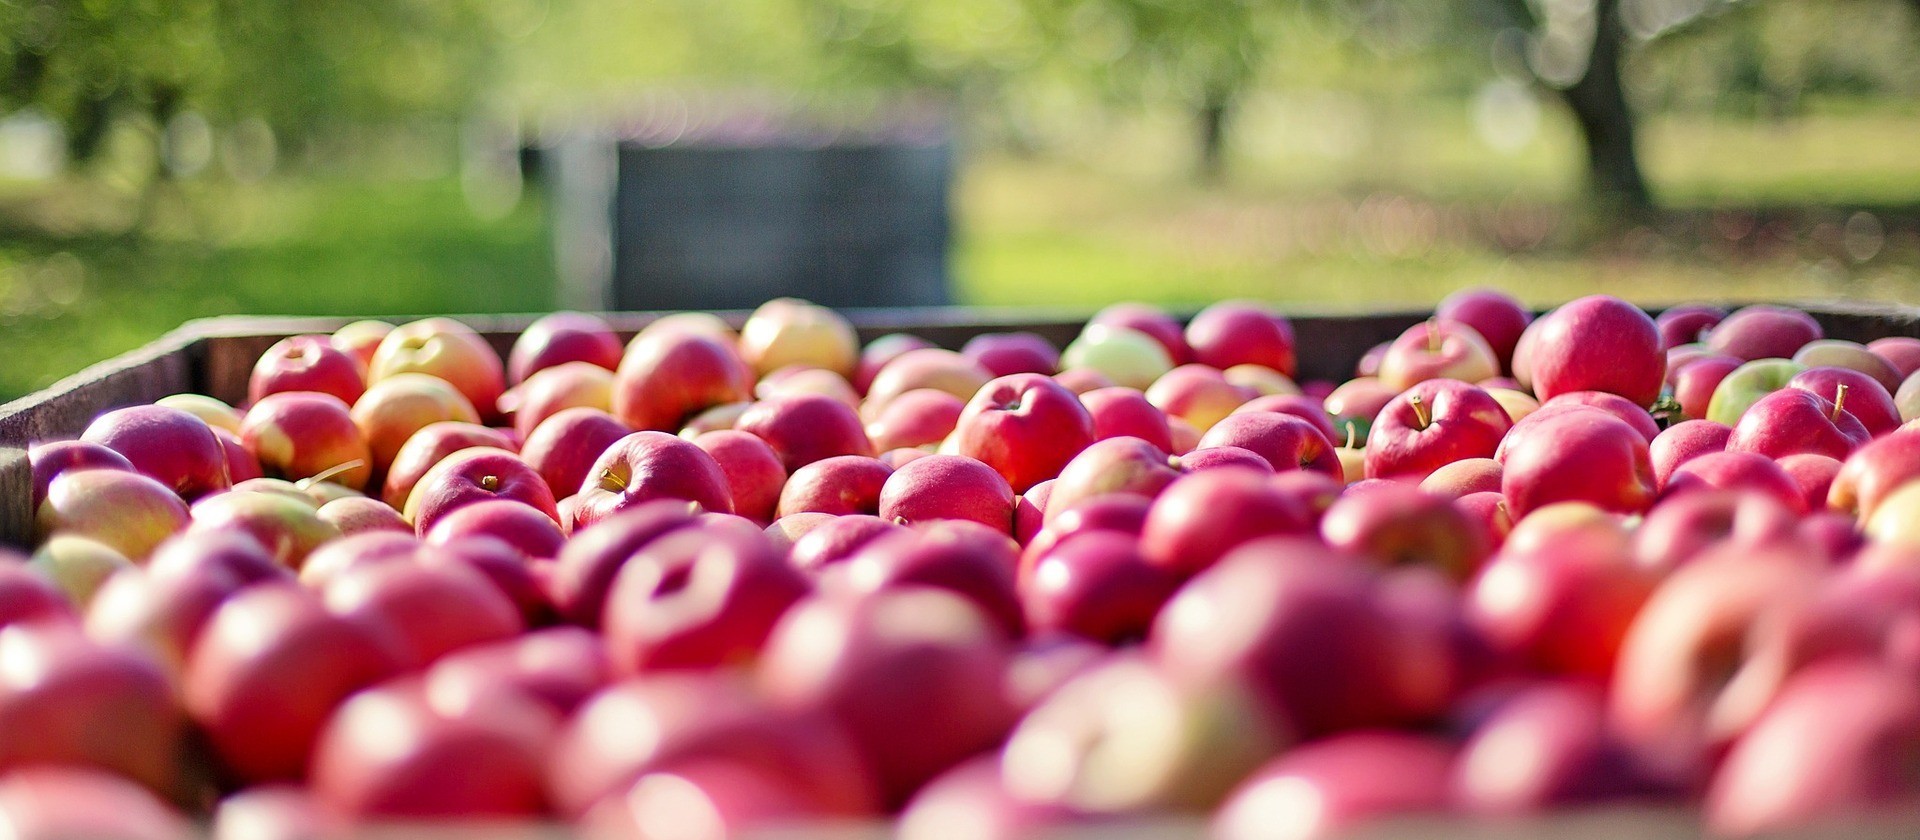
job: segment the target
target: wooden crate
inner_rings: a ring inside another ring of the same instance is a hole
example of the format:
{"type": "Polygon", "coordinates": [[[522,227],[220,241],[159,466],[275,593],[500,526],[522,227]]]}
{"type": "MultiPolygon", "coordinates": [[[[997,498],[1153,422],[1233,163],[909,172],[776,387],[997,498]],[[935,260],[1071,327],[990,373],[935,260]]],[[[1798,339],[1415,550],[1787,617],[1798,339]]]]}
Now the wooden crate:
{"type": "MultiPolygon", "coordinates": [[[[243,402],[253,361],[274,342],[291,335],[331,332],[353,319],[231,316],[191,322],[144,347],[93,366],[38,393],[0,406],[0,544],[26,548],[32,543],[31,474],[25,447],[34,442],[75,437],[101,412],[182,392],[206,393],[236,405],[243,402]]],[[[1686,808],[1663,806],[1648,808],[1618,806],[1503,821],[1421,818],[1387,821],[1355,836],[1387,840],[1556,837],[1571,840],[1635,837],[1677,840],[1702,836],[1697,814],[1686,808]]],[[[1002,310],[967,308],[844,309],[864,342],[891,332],[910,332],[952,349],[981,332],[1032,330],[1062,347],[1078,333],[1087,313],[1051,310],[1002,310]]],[[[1299,347],[1300,379],[1345,380],[1362,353],[1425,319],[1429,313],[1405,310],[1359,313],[1289,310],[1299,347]]],[[[1888,336],[1920,336],[1920,308],[1838,302],[1798,304],[1819,319],[1828,337],[1864,342],[1888,336]]],[[[1205,837],[1205,824],[1190,818],[1155,818],[1126,824],[1080,827],[1058,833],[1060,840],[1137,840],[1205,837]]],[[[1862,838],[1901,840],[1920,837],[1920,817],[1895,815],[1892,819],[1791,835],[1800,838],[1862,838]]],[[[515,338],[536,315],[455,315],[482,333],[504,357],[515,338]]],[[[840,825],[756,834],[755,840],[825,840],[829,838],[883,838],[892,834],[885,825],[840,825]]],[[[626,339],[659,314],[621,311],[602,314],[626,339]]],[[[503,828],[499,837],[563,838],[566,833],[553,827],[503,828]]],[[[366,836],[422,836],[416,826],[366,836]]],[[[746,319],[746,311],[717,312],[736,327],[746,319]]]]}

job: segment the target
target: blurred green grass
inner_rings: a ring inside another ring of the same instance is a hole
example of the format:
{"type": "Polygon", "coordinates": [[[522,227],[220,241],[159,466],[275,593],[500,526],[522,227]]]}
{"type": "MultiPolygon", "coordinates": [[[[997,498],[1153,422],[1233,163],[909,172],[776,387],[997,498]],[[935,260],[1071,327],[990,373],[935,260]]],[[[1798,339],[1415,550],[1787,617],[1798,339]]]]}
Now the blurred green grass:
{"type": "MultiPolygon", "coordinates": [[[[1290,153],[1285,145],[1246,143],[1230,186],[1206,189],[1189,182],[1173,135],[1150,132],[1046,160],[983,155],[972,158],[957,183],[956,295],[964,304],[1092,307],[1123,298],[1190,306],[1233,295],[1349,310],[1430,304],[1462,285],[1494,284],[1540,306],[1599,290],[1651,303],[1691,299],[1914,299],[1920,290],[1920,233],[1896,226],[1868,253],[1846,247],[1847,213],[1813,210],[1783,238],[1735,247],[1716,238],[1710,215],[1691,234],[1638,229],[1591,246],[1580,235],[1570,128],[1550,114],[1534,141],[1506,156],[1486,151],[1460,108],[1390,115],[1396,131],[1373,136],[1336,157],[1290,153]]],[[[483,221],[470,211],[456,179],[376,180],[305,174],[248,185],[194,181],[163,190],[136,225],[127,197],[83,181],[0,186],[0,399],[19,396],[198,317],[236,313],[394,316],[428,313],[542,311],[553,307],[552,268],[542,202],[536,188],[506,217],[483,221]]],[[[1911,222],[1920,203],[1920,157],[1910,152],[1920,112],[1836,108],[1772,125],[1667,116],[1648,123],[1646,164],[1664,199],[1682,207],[1754,208],[1853,205],[1891,208],[1911,222]]],[[[1244,134],[1265,138],[1256,115],[1244,134]]]]}

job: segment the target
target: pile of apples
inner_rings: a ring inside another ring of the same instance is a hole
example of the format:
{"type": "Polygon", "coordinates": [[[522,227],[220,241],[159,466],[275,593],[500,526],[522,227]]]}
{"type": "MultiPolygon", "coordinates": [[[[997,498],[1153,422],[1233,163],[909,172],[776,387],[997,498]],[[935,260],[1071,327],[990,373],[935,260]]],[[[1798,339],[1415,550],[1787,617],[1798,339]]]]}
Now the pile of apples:
{"type": "Polygon", "coordinates": [[[1033,333],[980,334],[956,352],[901,333],[860,345],[844,317],[798,300],[768,302],[736,331],[709,314],[663,316],[624,345],[600,318],[563,312],[537,320],[503,361],[472,329],[445,317],[284,339],[257,361],[244,407],[189,393],[104,413],[77,440],[37,443],[31,452],[40,541],[33,554],[0,556],[0,836],[176,838],[202,820],[219,839],[336,836],[372,824],[432,820],[567,824],[584,837],[721,838],[781,825],[895,820],[901,837],[987,840],[1170,816],[1225,839],[1321,837],[1396,818],[1488,820],[1599,806],[1693,807],[1710,832],[1732,835],[1907,818],[1920,809],[1920,424],[1920,338],[1831,341],[1807,313],[1781,307],[1642,309],[1606,295],[1573,300],[1538,319],[1500,292],[1469,290],[1364,359],[1346,383],[1295,382],[1298,348],[1288,319],[1262,303],[1223,301],[1186,322],[1137,303],[1103,309],[1063,351],[1033,333]]]}

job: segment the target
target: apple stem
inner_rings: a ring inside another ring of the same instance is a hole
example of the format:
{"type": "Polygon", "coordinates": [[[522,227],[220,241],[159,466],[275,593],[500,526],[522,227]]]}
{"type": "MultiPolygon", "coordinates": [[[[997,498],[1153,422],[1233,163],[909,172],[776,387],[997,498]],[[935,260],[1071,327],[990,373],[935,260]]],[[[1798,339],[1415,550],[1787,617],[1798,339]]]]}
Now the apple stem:
{"type": "Polygon", "coordinates": [[[498,476],[494,475],[484,475],[478,482],[481,488],[491,492],[499,489],[500,485],[500,480],[498,476]]]}
{"type": "Polygon", "coordinates": [[[1441,340],[1436,326],[1435,319],[1428,319],[1426,323],[1426,334],[1429,353],[1439,353],[1441,349],[1441,340]]]}
{"type": "Polygon", "coordinates": [[[318,483],[329,480],[333,477],[357,468],[364,466],[365,462],[360,459],[354,459],[326,469],[315,475],[296,482],[296,486],[303,491],[318,483]]]}
{"type": "Polygon", "coordinates": [[[1345,447],[1349,449],[1355,448],[1357,436],[1357,425],[1355,421],[1349,420],[1346,425],[1346,440],[1345,447]]]}
{"type": "Polygon", "coordinates": [[[1426,430],[1431,424],[1431,414],[1421,397],[1417,394],[1409,395],[1409,400],[1415,414],[1419,430],[1426,430]]]}
{"type": "Polygon", "coordinates": [[[1834,422],[1838,422],[1843,410],[1844,402],[1848,387],[1845,383],[1841,383],[1836,386],[1836,394],[1834,400],[1834,406],[1831,418],[1834,422]]]}
{"type": "Polygon", "coordinates": [[[613,485],[617,491],[623,491],[628,487],[628,482],[613,470],[609,468],[602,472],[599,480],[603,483],[609,483],[613,485]]]}

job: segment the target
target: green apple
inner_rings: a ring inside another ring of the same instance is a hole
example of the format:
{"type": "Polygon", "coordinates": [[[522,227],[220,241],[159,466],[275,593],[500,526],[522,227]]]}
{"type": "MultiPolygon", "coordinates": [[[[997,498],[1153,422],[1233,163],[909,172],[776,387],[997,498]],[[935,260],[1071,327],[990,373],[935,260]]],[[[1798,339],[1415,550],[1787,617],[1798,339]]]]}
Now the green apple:
{"type": "Polygon", "coordinates": [[[1786,387],[1788,382],[1797,374],[1807,369],[1806,365],[1785,359],[1771,358],[1746,362],[1727,375],[1714,390],[1705,419],[1735,427],[1746,410],[1768,394],[1786,387]]]}
{"type": "Polygon", "coordinates": [[[1147,334],[1133,329],[1102,324],[1088,326],[1062,353],[1061,366],[1063,370],[1078,368],[1092,369],[1108,377],[1113,383],[1145,391],[1160,377],[1173,368],[1173,363],[1164,346],[1147,334]]]}
{"type": "Polygon", "coordinates": [[[127,557],[108,545],[86,537],[70,534],[56,534],[36,551],[28,565],[59,588],[83,615],[94,596],[115,572],[136,567],[127,557]]]}

